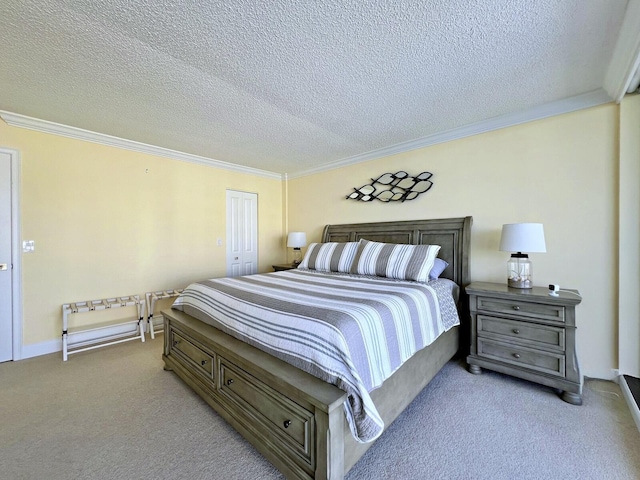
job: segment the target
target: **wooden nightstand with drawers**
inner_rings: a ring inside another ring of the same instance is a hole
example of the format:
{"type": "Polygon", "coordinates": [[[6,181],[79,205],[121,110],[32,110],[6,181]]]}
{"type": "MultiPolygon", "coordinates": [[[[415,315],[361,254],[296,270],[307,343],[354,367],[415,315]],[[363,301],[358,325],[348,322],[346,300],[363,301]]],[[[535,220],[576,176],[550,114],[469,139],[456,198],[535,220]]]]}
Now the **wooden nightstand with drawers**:
{"type": "Polygon", "coordinates": [[[547,288],[517,289],[511,288],[504,284],[474,282],[465,288],[469,296],[471,320],[471,349],[467,360],[470,372],[477,374],[484,368],[521,378],[561,390],[561,399],[575,405],[582,405],[582,381],[576,353],[576,332],[575,307],[582,301],[577,290],[562,290],[557,297],[550,296],[547,288]]]}
{"type": "Polygon", "coordinates": [[[276,271],[284,271],[297,268],[297,265],[294,265],[290,263],[288,264],[276,264],[272,265],[273,270],[276,271]]]}

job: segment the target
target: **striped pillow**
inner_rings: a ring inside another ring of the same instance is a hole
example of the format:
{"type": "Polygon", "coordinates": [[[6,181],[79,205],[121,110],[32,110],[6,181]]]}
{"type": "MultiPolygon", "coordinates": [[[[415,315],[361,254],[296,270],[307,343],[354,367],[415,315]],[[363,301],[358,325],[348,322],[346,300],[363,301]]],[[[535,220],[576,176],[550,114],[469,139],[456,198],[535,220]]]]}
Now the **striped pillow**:
{"type": "Polygon", "coordinates": [[[314,243],[310,244],[301,263],[298,268],[327,272],[338,272],[349,273],[358,246],[358,242],[346,242],[342,243],[334,242],[326,243],[314,243]]]}
{"type": "Polygon", "coordinates": [[[415,245],[382,243],[361,239],[350,273],[369,275],[373,275],[397,279],[427,282],[429,273],[433,267],[435,259],[441,247],[437,245],[415,245]]]}

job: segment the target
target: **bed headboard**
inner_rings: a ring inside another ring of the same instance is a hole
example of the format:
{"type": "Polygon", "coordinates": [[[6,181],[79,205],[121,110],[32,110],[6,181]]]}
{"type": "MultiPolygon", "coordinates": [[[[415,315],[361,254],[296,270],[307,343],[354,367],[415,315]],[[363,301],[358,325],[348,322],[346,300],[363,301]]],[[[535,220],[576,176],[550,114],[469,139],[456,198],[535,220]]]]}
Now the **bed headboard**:
{"type": "Polygon", "coordinates": [[[363,238],[368,240],[387,243],[422,244],[433,244],[442,246],[438,256],[450,264],[441,276],[452,280],[463,287],[470,283],[469,272],[469,260],[470,236],[472,216],[457,218],[417,220],[334,225],[325,225],[322,242],[340,242],[357,241],[363,238]]]}

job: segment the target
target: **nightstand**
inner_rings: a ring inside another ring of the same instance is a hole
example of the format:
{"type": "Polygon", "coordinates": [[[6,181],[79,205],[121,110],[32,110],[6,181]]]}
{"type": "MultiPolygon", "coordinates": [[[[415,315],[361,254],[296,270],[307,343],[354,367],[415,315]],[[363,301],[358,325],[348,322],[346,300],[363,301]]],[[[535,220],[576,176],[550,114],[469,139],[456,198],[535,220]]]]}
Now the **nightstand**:
{"type": "Polygon", "coordinates": [[[562,291],[558,297],[550,296],[547,288],[517,289],[511,288],[504,284],[473,282],[465,288],[469,296],[471,320],[471,349],[467,361],[471,373],[480,374],[482,367],[562,390],[561,399],[575,405],[582,405],[582,382],[576,352],[576,335],[575,308],[582,300],[576,290],[562,291]]]}
{"type": "Polygon", "coordinates": [[[276,271],[283,271],[297,268],[297,266],[293,266],[293,265],[289,263],[290,264],[278,264],[272,265],[273,270],[276,271]]]}

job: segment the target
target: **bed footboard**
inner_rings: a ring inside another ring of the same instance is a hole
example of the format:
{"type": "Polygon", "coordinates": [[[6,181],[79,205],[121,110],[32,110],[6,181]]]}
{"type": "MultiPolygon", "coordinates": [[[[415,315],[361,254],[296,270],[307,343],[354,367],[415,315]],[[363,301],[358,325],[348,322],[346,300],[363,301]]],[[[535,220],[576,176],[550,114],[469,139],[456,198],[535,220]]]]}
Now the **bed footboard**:
{"type": "Polygon", "coordinates": [[[303,479],[339,479],[344,477],[344,420],[343,403],[347,395],[340,389],[234,338],[179,311],[165,310],[163,314],[165,320],[164,355],[165,369],[173,371],[252,444],[288,478],[303,479]]]}

